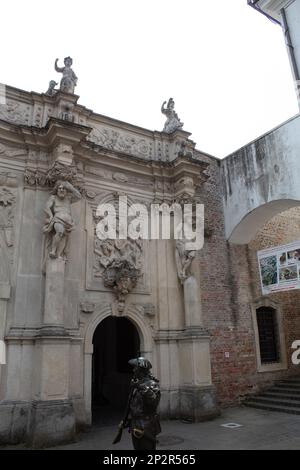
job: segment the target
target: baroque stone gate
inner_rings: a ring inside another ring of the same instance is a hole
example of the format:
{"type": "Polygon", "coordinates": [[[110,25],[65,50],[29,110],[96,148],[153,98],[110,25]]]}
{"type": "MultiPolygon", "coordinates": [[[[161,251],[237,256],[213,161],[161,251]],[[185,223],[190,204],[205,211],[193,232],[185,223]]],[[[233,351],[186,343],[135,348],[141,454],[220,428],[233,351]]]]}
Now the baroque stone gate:
{"type": "Polygon", "coordinates": [[[163,132],[151,131],[97,114],[78,104],[78,96],[74,94],[77,78],[71,68],[72,60],[66,57],[64,67],[55,69],[64,74],[59,90],[55,90],[55,82],[50,82],[48,92],[41,94],[6,87],[6,103],[0,107],[0,248],[1,257],[0,278],[0,340],[6,344],[6,364],[0,366],[0,442],[5,443],[27,442],[35,446],[55,444],[72,438],[77,429],[91,424],[91,374],[94,331],[101,321],[108,316],[124,316],[134,323],[140,336],[141,353],[150,358],[162,388],[161,415],[165,417],[183,417],[195,420],[209,419],[218,413],[211,377],[210,340],[206,315],[201,298],[201,254],[187,252],[183,243],[176,245],[174,240],[99,240],[95,232],[99,219],[97,208],[100,203],[110,203],[117,206],[119,196],[126,195],[129,204],[142,204],[150,209],[150,204],[195,202],[208,203],[206,219],[206,242],[212,238],[213,224],[222,223],[221,197],[217,190],[218,164],[215,159],[197,150],[175,112],[172,98],[161,110],[168,118],[163,132]]]}

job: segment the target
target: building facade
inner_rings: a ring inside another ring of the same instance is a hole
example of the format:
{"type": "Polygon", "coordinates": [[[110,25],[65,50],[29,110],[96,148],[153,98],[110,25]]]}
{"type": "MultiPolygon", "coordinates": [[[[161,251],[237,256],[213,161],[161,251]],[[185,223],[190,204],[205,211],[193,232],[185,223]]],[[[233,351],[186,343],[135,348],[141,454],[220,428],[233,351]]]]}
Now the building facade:
{"type": "MultiPolygon", "coordinates": [[[[291,362],[292,345],[300,336],[298,291],[261,295],[256,250],[299,240],[300,215],[299,172],[299,115],[221,161],[198,150],[177,116],[172,99],[160,109],[167,118],[163,132],[151,131],[98,114],[79,104],[75,89],[77,78],[71,67],[72,59],[65,58],[65,67],[54,66],[63,76],[59,88],[51,81],[47,93],[28,92],[6,86],[0,106],[0,341],[2,352],[0,370],[0,443],[26,442],[33,447],[49,446],[73,439],[77,431],[88,426],[107,409],[122,408],[126,400],[130,375],[128,359],[142,354],[152,361],[154,374],[159,378],[162,392],[160,411],[162,417],[199,421],[215,417],[222,406],[232,404],[283,377],[299,375],[299,369],[291,362]],[[105,214],[99,207],[113,208],[118,225],[124,213],[135,214],[176,203],[180,208],[189,203],[204,204],[204,247],[199,250],[186,249],[185,240],[175,240],[173,236],[143,239],[112,237],[102,241],[98,231],[105,214]]],[[[251,2],[261,9],[276,2],[260,2],[251,2]]],[[[296,8],[300,1],[284,2],[287,8],[296,8]]]]}
{"type": "Polygon", "coordinates": [[[0,437],[2,442],[26,441],[35,446],[46,445],[72,438],[75,430],[92,423],[92,405],[107,401],[111,405],[120,405],[125,401],[129,381],[128,359],[142,353],[149,358],[160,380],[162,393],[161,416],[182,417],[199,420],[215,416],[218,412],[211,377],[210,340],[200,298],[200,264],[183,249],[179,252],[174,239],[124,240],[101,241],[97,235],[99,204],[111,204],[120,218],[118,206],[121,195],[129,207],[138,204],[150,209],[151,204],[167,204],[209,200],[208,216],[216,227],[222,224],[221,194],[218,188],[219,165],[217,160],[196,150],[187,132],[183,131],[175,112],[167,117],[167,124],[176,126],[163,132],[153,132],[96,114],[77,103],[78,98],[74,93],[62,91],[62,84],[60,89],[43,94],[31,93],[6,87],[6,102],[1,108],[1,340],[6,346],[6,364],[1,365],[0,437]],[[193,269],[187,273],[185,261],[193,262],[193,269]]]}

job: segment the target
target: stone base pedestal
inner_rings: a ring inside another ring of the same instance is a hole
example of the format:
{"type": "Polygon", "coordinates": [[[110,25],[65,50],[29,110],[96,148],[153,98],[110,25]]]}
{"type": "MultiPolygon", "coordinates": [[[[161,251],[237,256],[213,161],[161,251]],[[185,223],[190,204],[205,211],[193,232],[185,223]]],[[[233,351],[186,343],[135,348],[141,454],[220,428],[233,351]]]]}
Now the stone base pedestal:
{"type": "Polygon", "coordinates": [[[205,421],[217,417],[220,413],[216,403],[215,391],[213,386],[185,386],[180,389],[180,415],[181,419],[187,420],[192,422],[196,422],[205,421]]]}
{"type": "Polygon", "coordinates": [[[40,448],[53,446],[64,443],[74,441],[75,437],[75,416],[72,403],[68,400],[54,400],[52,401],[37,401],[32,403],[32,407],[29,426],[29,429],[26,442],[28,446],[35,448],[40,448]]]}
{"type": "Polygon", "coordinates": [[[189,276],[184,282],[183,289],[184,287],[184,302],[185,320],[185,324],[186,328],[196,327],[202,325],[202,320],[201,303],[198,282],[194,276],[189,276]]]}
{"type": "Polygon", "coordinates": [[[59,258],[55,259],[48,258],[46,265],[45,299],[44,321],[44,325],[51,327],[55,326],[63,328],[64,322],[63,310],[64,308],[64,286],[65,264],[65,260],[59,258]]]}
{"type": "Polygon", "coordinates": [[[17,402],[2,401],[0,404],[0,445],[9,444],[17,444],[24,441],[26,436],[27,428],[28,418],[30,414],[31,403],[27,402],[17,402]]]}
{"type": "Polygon", "coordinates": [[[161,388],[161,396],[159,408],[159,412],[161,419],[180,419],[180,393],[178,389],[173,389],[175,390],[161,388]]]}
{"type": "Polygon", "coordinates": [[[180,336],[180,361],[181,375],[180,398],[180,415],[181,419],[186,419],[193,422],[202,421],[214,418],[220,414],[216,402],[215,393],[211,378],[210,349],[210,338],[207,330],[199,326],[187,328],[180,336]]]}

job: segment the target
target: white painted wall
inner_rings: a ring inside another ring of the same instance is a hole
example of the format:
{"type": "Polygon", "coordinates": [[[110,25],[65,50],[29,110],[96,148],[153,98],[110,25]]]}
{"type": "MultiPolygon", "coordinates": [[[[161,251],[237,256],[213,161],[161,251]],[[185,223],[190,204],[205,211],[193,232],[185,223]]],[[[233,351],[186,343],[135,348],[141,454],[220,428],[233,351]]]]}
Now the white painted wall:
{"type": "Polygon", "coordinates": [[[300,116],[299,114],[277,128],[229,156],[221,162],[221,171],[223,183],[223,197],[226,237],[232,243],[248,243],[263,224],[272,217],[278,213],[300,204],[300,116]]]}

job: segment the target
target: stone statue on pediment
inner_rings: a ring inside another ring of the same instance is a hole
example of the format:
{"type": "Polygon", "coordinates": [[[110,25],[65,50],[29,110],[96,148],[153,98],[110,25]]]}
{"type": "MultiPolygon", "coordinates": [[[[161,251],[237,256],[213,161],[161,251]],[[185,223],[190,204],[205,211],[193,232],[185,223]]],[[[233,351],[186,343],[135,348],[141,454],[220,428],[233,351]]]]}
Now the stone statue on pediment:
{"type": "Polygon", "coordinates": [[[57,90],[55,90],[55,87],[58,83],[53,80],[52,79],[49,83],[49,85],[48,89],[45,94],[48,96],[54,96],[57,92],[57,90]]]}
{"type": "Polygon", "coordinates": [[[170,98],[167,104],[166,100],[162,105],[161,110],[163,114],[167,116],[167,119],[164,126],[163,132],[170,134],[177,130],[181,129],[184,125],[180,120],[174,108],[175,104],[173,98],[170,98]],[[165,107],[166,102],[167,106],[165,107]]]}
{"type": "Polygon", "coordinates": [[[73,62],[71,57],[66,57],[64,60],[65,67],[58,67],[57,63],[59,59],[55,59],[55,70],[58,72],[63,74],[63,76],[60,83],[60,91],[67,93],[74,94],[74,90],[77,83],[78,78],[71,67],[73,62]]]}

